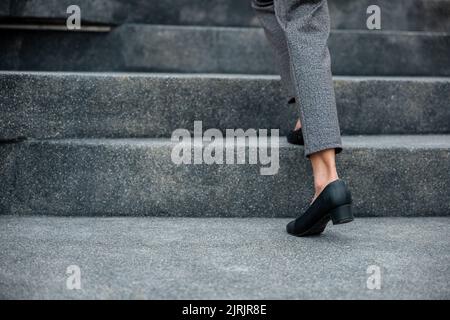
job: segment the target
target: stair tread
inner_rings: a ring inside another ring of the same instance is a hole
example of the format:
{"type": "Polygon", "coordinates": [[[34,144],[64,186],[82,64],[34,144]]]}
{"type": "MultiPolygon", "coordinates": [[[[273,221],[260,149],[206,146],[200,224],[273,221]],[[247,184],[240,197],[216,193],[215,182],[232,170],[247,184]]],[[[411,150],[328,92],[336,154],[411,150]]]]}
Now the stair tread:
{"type": "MultiPolygon", "coordinates": [[[[132,298],[163,299],[394,299],[448,299],[450,282],[447,271],[450,255],[448,241],[450,230],[450,218],[360,218],[349,224],[328,227],[322,236],[310,238],[296,238],[285,233],[285,225],[291,219],[261,218],[100,218],[26,217],[0,216],[0,268],[2,272],[2,297],[12,299],[73,299],[128,299],[132,298]],[[64,290],[67,277],[61,276],[69,265],[80,266],[82,290],[64,290]],[[373,264],[381,268],[382,290],[368,290],[366,284],[368,277],[367,268],[373,264]]],[[[292,218],[300,213],[292,212],[292,218]]]]}
{"type": "MultiPolygon", "coordinates": [[[[56,77],[67,76],[96,77],[112,77],[157,78],[194,79],[244,79],[255,80],[259,79],[272,80],[278,80],[281,76],[274,74],[256,74],[234,73],[220,73],[210,72],[206,73],[180,72],[153,72],[119,71],[44,71],[34,70],[30,71],[20,70],[0,70],[0,75],[37,76],[52,76],[56,77]]],[[[365,81],[369,80],[384,81],[404,81],[435,82],[450,82],[450,76],[413,76],[409,75],[401,76],[383,75],[385,76],[375,75],[333,75],[333,79],[351,81],[365,81]]]]}
{"type": "MultiPolygon", "coordinates": [[[[446,134],[436,135],[437,134],[423,135],[366,135],[342,136],[344,146],[351,148],[394,148],[423,149],[450,148],[450,134],[446,134]]],[[[178,142],[172,142],[170,138],[65,138],[61,139],[29,139],[28,143],[70,144],[77,145],[122,145],[126,144],[147,147],[176,144],[178,142]]],[[[287,142],[284,136],[280,136],[279,145],[280,148],[296,148],[298,147],[287,142]]],[[[250,146],[254,144],[253,142],[246,142],[250,146]]]]}

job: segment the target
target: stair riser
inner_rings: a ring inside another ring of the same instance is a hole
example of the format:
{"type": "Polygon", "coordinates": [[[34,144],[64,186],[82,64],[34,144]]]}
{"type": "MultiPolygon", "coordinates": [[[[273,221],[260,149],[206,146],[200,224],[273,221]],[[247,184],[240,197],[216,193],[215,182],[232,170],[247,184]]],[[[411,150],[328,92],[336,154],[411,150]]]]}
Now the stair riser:
{"type": "MultiPolygon", "coordinates": [[[[193,28],[135,25],[127,25],[120,27],[109,33],[84,33],[49,31],[16,31],[6,30],[0,31],[0,36],[3,40],[0,50],[0,69],[7,70],[86,71],[140,71],[218,73],[278,74],[271,50],[261,28],[193,28]]],[[[450,35],[442,34],[395,33],[342,31],[332,33],[329,42],[332,60],[332,67],[334,75],[405,75],[450,76],[450,35]]]]}
{"type": "MultiPolygon", "coordinates": [[[[299,214],[312,196],[310,163],[303,157],[303,148],[283,145],[279,148],[280,158],[280,168],[278,174],[270,176],[260,175],[260,165],[175,165],[171,160],[171,150],[175,144],[170,142],[132,142],[128,140],[102,143],[94,141],[80,141],[76,142],[61,141],[33,142],[0,146],[1,165],[0,208],[2,214],[92,215],[126,215],[222,217],[240,216],[251,217],[293,217],[299,214]]],[[[355,216],[448,216],[450,212],[450,202],[445,201],[450,193],[450,147],[434,148],[370,147],[345,140],[346,149],[338,158],[339,175],[348,182],[353,192],[355,216]]]]}
{"type": "MultiPolygon", "coordinates": [[[[216,128],[222,130],[229,128],[280,129],[280,135],[286,135],[293,126],[299,113],[295,105],[287,105],[280,86],[279,78],[270,76],[220,76],[93,74],[37,73],[6,73],[0,73],[0,119],[0,137],[4,138],[22,136],[38,138],[65,137],[169,137],[177,127],[192,130],[194,121],[203,121],[203,129],[216,128]]],[[[450,81],[446,79],[389,79],[336,77],[335,87],[341,130],[343,134],[389,134],[450,133],[450,81]]]]}
{"type": "MultiPolygon", "coordinates": [[[[258,22],[250,5],[250,1],[234,0],[172,0],[168,1],[124,0],[95,1],[89,0],[78,0],[77,3],[81,8],[84,21],[92,23],[121,24],[127,22],[147,23],[152,24],[244,26],[257,26],[258,22]]],[[[348,29],[366,29],[366,10],[371,5],[379,5],[382,11],[382,29],[387,30],[413,30],[446,31],[450,29],[450,22],[448,18],[450,14],[450,2],[446,0],[404,0],[400,1],[382,0],[334,0],[329,2],[330,14],[333,28],[348,29]]],[[[15,0],[10,6],[8,1],[3,0],[0,6],[0,16],[48,18],[57,19],[63,19],[67,17],[66,8],[74,2],[69,0],[43,1],[15,0]]]]}
{"type": "Polygon", "coordinates": [[[5,0],[0,2],[0,17],[2,17],[10,15],[10,0],[5,0]]]}

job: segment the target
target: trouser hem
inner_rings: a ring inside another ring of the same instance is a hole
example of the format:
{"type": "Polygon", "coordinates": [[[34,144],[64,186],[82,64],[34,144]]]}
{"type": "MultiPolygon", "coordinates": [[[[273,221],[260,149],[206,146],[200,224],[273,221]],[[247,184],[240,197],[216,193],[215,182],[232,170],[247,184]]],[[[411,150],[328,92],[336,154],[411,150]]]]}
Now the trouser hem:
{"type": "Polygon", "coordinates": [[[305,147],[305,157],[309,158],[310,156],[311,155],[318,152],[330,149],[334,149],[335,150],[335,154],[337,154],[341,153],[343,149],[342,144],[338,143],[335,143],[331,144],[326,144],[312,148],[305,147]]]}

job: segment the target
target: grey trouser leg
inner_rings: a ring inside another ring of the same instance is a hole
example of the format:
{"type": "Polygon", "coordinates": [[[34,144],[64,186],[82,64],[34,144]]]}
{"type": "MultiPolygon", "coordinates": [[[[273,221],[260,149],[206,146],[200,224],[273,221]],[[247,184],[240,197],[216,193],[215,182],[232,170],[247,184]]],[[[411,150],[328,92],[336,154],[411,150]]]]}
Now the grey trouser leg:
{"type": "Polygon", "coordinates": [[[331,72],[330,59],[327,43],[330,29],[330,23],[327,2],[326,0],[274,0],[274,16],[279,28],[275,26],[274,21],[265,17],[261,9],[261,2],[267,3],[269,0],[253,0],[253,6],[257,11],[264,29],[277,54],[279,60],[283,60],[280,65],[284,83],[290,81],[298,104],[300,108],[300,119],[302,123],[302,130],[305,143],[305,155],[308,156],[313,153],[327,149],[334,149],[339,153],[342,149],[342,145],[336,107],[335,97],[331,72]],[[288,60],[289,72],[285,71],[282,67],[288,60]],[[289,78],[282,72],[290,74],[289,78]]]}
{"type": "Polygon", "coordinates": [[[273,0],[252,0],[252,6],[255,11],[259,21],[262,26],[266,36],[274,51],[277,65],[280,73],[282,85],[288,101],[289,101],[296,96],[295,89],[292,81],[291,74],[290,58],[284,31],[280,26],[275,15],[273,0]]]}

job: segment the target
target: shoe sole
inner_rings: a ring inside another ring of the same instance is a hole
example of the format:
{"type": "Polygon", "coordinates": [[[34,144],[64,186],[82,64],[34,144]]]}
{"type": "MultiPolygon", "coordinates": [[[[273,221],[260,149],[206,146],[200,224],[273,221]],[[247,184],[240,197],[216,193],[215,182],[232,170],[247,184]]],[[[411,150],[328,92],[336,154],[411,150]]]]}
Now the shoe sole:
{"type": "Polygon", "coordinates": [[[329,221],[332,219],[333,225],[337,225],[352,222],[354,218],[352,213],[351,204],[346,204],[348,205],[343,205],[335,208],[328,213],[309,229],[301,234],[292,234],[299,237],[319,235],[324,231],[329,221]]]}

